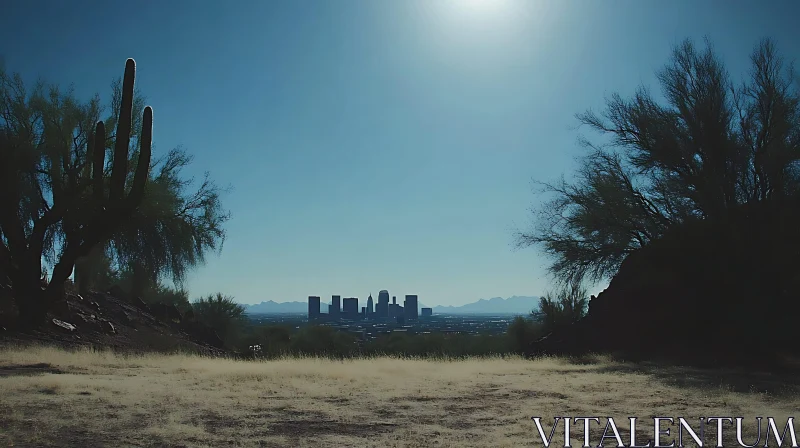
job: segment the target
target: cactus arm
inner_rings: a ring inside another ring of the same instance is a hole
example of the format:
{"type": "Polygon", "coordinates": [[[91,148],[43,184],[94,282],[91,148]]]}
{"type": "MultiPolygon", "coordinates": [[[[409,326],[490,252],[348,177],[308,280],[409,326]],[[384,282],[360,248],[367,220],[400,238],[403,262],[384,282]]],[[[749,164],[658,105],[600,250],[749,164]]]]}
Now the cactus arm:
{"type": "Polygon", "coordinates": [[[122,198],[127,176],[127,162],[131,131],[133,98],[134,94],[135,61],[129,58],[126,62],[122,88],[122,94],[119,117],[117,127],[111,182],[110,199],[114,201],[122,198]]]}
{"type": "Polygon", "coordinates": [[[139,140],[140,146],[138,163],[132,187],[127,199],[129,208],[135,208],[140,203],[144,193],[145,185],[148,179],[151,156],[152,130],[153,122],[153,112],[151,107],[147,106],[144,110],[142,125],[141,135],[139,140]]]}

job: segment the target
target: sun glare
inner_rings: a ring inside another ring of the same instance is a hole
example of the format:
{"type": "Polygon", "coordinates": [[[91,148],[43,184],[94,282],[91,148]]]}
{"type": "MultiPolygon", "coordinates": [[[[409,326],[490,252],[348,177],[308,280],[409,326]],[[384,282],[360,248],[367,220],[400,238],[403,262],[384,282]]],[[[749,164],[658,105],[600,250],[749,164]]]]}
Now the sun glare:
{"type": "Polygon", "coordinates": [[[500,12],[508,7],[508,0],[451,0],[452,6],[458,11],[465,14],[473,14],[482,15],[495,14],[500,12]]]}

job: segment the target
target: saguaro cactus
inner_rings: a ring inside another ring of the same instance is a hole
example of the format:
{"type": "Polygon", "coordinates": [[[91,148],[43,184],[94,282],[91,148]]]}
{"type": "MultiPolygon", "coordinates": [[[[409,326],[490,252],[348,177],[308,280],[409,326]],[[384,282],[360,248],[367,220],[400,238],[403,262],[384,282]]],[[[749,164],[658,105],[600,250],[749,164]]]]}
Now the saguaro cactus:
{"type": "Polygon", "coordinates": [[[54,194],[51,207],[34,220],[30,234],[25,237],[24,222],[6,222],[13,216],[5,210],[12,207],[22,199],[20,194],[3,204],[3,230],[9,241],[8,248],[2,253],[10,259],[10,277],[23,326],[35,326],[42,322],[52,300],[62,294],[64,281],[71,275],[77,259],[88,254],[93,247],[107,240],[120,225],[139,205],[143,196],[150,169],[153,113],[149,106],[145,108],[139,140],[139,153],[131,189],[126,193],[125,186],[128,175],[128,153],[131,134],[135,71],[135,61],[129,58],[126,62],[111,172],[106,195],[105,160],[106,135],[104,122],[98,122],[87,146],[85,164],[91,163],[91,179],[88,170],[71,173],[67,183],[72,188],[61,188],[60,179],[51,179],[59,194],[54,194]],[[60,256],[53,270],[51,280],[45,289],[40,288],[39,277],[41,270],[44,238],[50,228],[60,223],[64,234],[64,242],[60,256]],[[85,194],[90,186],[92,194],[85,194]],[[7,232],[6,228],[19,231],[7,232]]]}

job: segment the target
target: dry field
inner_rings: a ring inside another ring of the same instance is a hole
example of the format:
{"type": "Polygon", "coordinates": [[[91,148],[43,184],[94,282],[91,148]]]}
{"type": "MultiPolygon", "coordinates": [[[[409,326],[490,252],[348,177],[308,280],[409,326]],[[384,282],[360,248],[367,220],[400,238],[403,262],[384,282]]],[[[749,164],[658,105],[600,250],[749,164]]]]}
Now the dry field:
{"type": "MultiPolygon", "coordinates": [[[[341,361],[309,358],[259,362],[246,362],[178,355],[132,357],[90,351],[68,352],[54,348],[0,350],[0,446],[254,446],[391,447],[395,446],[476,447],[542,446],[531,416],[614,416],[625,436],[627,416],[651,417],[748,416],[745,428],[755,441],[755,416],[770,416],[785,422],[800,406],[796,384],[772,375],[751,375],[729,372],[654,367],[613,362],[601,357],[580,360],[499,358],[461,360],[408,360],[382,358],[341,361]]],[[[582,446],[582,433],[573,434],[574,446],[582,446]]],[[[601,429],[593,431],[593,446],[598,442],[601,429]]],[[[555,438],[563,446],[563,425],[555,438]]],[[[639,429],[652,437],[652,427],[639,429]]]]}

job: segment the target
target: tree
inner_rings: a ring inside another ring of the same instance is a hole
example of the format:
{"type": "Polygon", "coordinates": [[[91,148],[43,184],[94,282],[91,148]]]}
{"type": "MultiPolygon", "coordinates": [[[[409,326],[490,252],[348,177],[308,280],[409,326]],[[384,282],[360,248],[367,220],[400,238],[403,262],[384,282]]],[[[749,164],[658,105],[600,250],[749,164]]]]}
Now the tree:
{"type": "Polygon", "coordinates": [[[244,307],[235,301],[233,297],[224,295],[218,292],[199,299],[192,303],[193,312],[197,320],[213,328],[224,341],[229,344],[237,335],[246,319],[244,307]]]}
{"type": "Polygon", "coordinates": [[[135,62],[129,58],[126,63],[115,140],[109,166],[106,166],[106,151],[110,149],[103,121],[97,121],[99,114],[98,98],[83,105],[74,99],[71,92],[63,93],[53,86],[46,92],[41,82],[28,94],[19,76],[10,77],[0,72],[0,192],[0,265],[10,278],[22,326],[33,327],[43,322],[49,304],[63,294],[63,284],[72,273],[76,260],[106,239],[136,210],[143,196],[149,174],[152,134],[152,108],[144,108],[139,136],[131,140],[135,62]],[[42,290],[41,277],[43,259],[54,264],[49,284],[42,290]],[[130,166],[128,157],[131,142],[139,145],[135,166],[130,166]]]}
{"type": "MultiPolygon", "coordinates": [[[[192,159],[182,148],[174,148],[163,159],[155,161],[151,169],[151,174],[141,205],[131,217],[117,230],[103,247],[95,250],[106,252],[106,256],[113,259],[118,268],[129,271],[132,275],[129,292],[134,296],[143,296],[149,285],[157,285],[164,276],[171,277],[172,282],[180,288],[188,270],[203,262],[207,251],[221,248],[225,238],[224,224],[231,216],[222,209],[220,198],[222,191],[211,179],[207,171],[197,190],[189,190],[195,180],[183,178],[181,170],[191,163],[192,159]]],[[[80,271],[90,276],[97,269],[103,267],[87,258],[80,271]]],[[[120,82],[113,84],[112,106],[119,103],[121,97],[120,82]]],[[[136,107],[144,107],[143,96],[136,94],[134,102],[136,107]]],[[[84,281],[79,285],[82,290],[88,290],[90,281],[84,281]]]]}
{"type": "Polygon", "coordinates": [[[582,287],[579,282],[574,281],[569,284],[561,287],[555,292],[548,293],[544,296],[540,297],[539,308],[539,319],[544,325],[545,331],[551,331],[559,327],[565,326],[578,321],[585,316],[588,306],[589,301],[586,289],[582,287]]]}
{"type": "Polygon", "coordinates": [[[705,51],[699,51],[689,39],[675,48],[669,63],[657,74],[666,101],[661,105],[643,86],[629,100],[616,93],[607,101],[604,113],[599,115],[590,110],[577,116],[579,122],[610,138],[606,145],[582,141],[588,150],[574,180],[539,184],[552,198],[537,212],[533,229],[516,234],[518,247],[539,246],[553,259],[550,270],[556,278],[567,283],[584,279],[596,281],[613,276],[627,255],[691,221],[725,222],[732,211],[753,203],[768,203],[778,207],[797,207],[800,190],[800,97],[792,81],[794,76],[791,64],[786,64],[771,40],[765,39],[751,52],[751,75],[740,85],[735,85],[707,39],[705,51]]]}

